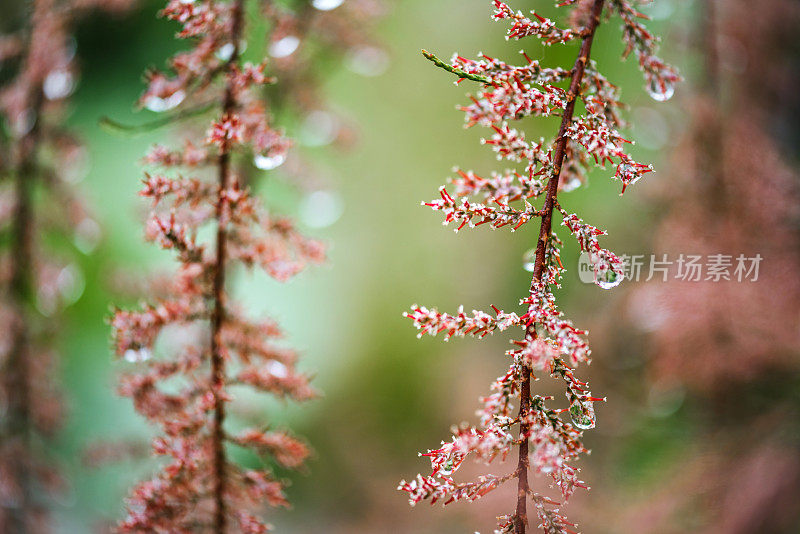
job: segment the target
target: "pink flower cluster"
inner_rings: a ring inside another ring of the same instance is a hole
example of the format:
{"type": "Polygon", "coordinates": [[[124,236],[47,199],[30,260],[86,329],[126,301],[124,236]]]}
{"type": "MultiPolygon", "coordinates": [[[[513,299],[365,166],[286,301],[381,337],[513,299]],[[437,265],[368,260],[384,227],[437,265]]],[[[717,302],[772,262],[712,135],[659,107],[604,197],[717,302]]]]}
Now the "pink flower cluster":
{"type": "Polygon", "coordinates": [[[151,201],[151,213],[146,225],[145,238],[174,253],[180,263],[167,293],[138,311],[117,310],[112,319],[116,354],[136,365],[120,381],[119,393],[132,399],[137,411],[162,429],[153,443],[154,454],[168,459],[157,476],[134,487],[128,499],[127,515],[118,526],[118,532],[268,532],[269,526],[256,516],[264,505],[287,506],[282,483],[268,468],[246,469],[232,461],[228,449],[241,447],[292,470],[301,467],[309,454],[307,446],[286,432],[257,426],[233,434],[227,428],[228,408],[236,404],[236,391],[244,386],[276,397],[304,401],[317,396],[307,376],[296,369],[297,354],[281,345],[282,332],[272,320],[250,320],[230,299],[225,278],[235,264],[259,268],[278,281],[287,281],[308,266],[325,260],[324,246],[300,234],[290,220],[267,211],[252,194],[239,167],[242,155],[255,162],[260,158],[283,159],[290,143],[274,125],[261,96],[261,86],[275,81],[265,74],[266,63],[240,65],[239,54],[244,42],[244,1],[171,0],[161,14],[183,25],[177,36],[193,40],[194,47],[171,58],[169,74],[151,70],[141,104],[151,110],[165,113],[176,107],[191,112],[217,106],[218,115],[207,128],[205,138],[186,140],[178,151],[155,145],[144,161],[154,169],[146,174],[140,194],[151,201]]]}
{"type": "MultiPolygon", "coordinates": [[[[496,532],[522,534],[528,529],[527,501],[531,501],[544,533],[570,533],[576,527],[559,512],[577,488],[587,488],[574,464],[586,450],[582,442],[583,432],[596,427],[595,403],[606,400],[591,395],[588,384],[575,376],[577,365],[589,363],[590,352],[585,331],[575,327],[557,307],[553,288],[560,285],[564,269],[560,259],[561,242],[551,229],[554,212],[562,214],[563,223],[589,256],[598,286],[608,289],[622,282],[622,261],[613,253],[600,247],[597,236],[606,234],[561,207],[556,194],[581,186],[592,165],[614,164],[624,189],[652,168],[634,161],[622,148],[627,143],[618,130],[623,127],[617,88],[601,75],[589,57],[596,30],[603,17],[604,0],[562,3],[575,6],[572,19],[583,26],[565,30],[535,13],[531,19],[498,0],[494,0],[494,20],[509,21],[508,39],[535,36],[546,45],[581,39],[581,48],[573,68],[545,68],[523,52],[526,64],[516,67],[482,53],[476,61],[454,54],[449,64],[423,50],[423,56],[461,80],[469,79],[482,85],[464,108],[466,126],[482,125],[494,131],[482,144],[490,145],[499,160],[524,166],[524,170],[510,168],[484,178],[473,172],[456,169],[457,177],[451,179],[458,200],[441,186],[440,198],[423,204],[444,214],[444,224],[455,222],[459,229],[487,224],[493,228],[509,226],[515,230],[535,218],[542,219],[534,259],[529,262],[533,277],[528,295],[519,302],[527,310],[521,315],[492,306],[494,314],[474,310],[470,316],[461,308],[453,315],[415,305],[406,315],[419,331],[418,336],[444,334],[445,339],[470,336],[481,338],[516,326],[523,334],[505,354],[512,360],[506,372],[492,384],[490,394],[481,398],[480,425],[458,427],[451,440],[424,454],[431,460],[432,473],[401,482],[398,489],[406,492],[412,506],[424,500],[446,504],[459,500],[474,501],[512,479],[517,481],[518,497],[515,513],[500,517],[496,532]],[[517,467],[503,476],[483,475],[473,482],[457,483],[453,475],[469,455],[487,464],[498,458],[502,463],[515,449],[518,453],[517,467]],[[508,124],[529,117],[546,117],[561,116],[560,132],[550,141],[529,142],[522,131],[508,124]],[[556,399],[531,393],[534,372],[551,376],[565,387],[566,407],[551,407],[556,399]],[[550,479],[561,495],[556,499],[531,490],[528,479],[529,469],[550,479]],[[576,102],[583,102],[586,114],[576,115],[576,102]],[[544,196],[540,209],[532,204],[544,196]]],[[[626,2],[614,0],[608,10],[622,13],[623,23],[630,26],[626,2]]],[[[638,49],[646,65],[654,65],[651,44],[638,49]]]]}
{"type": "Polygon", "coordinates": [[[569,29],[561,29],[557,28],[554,22],[535,13],[531,12],[537,20],[533,20],[524,16],[521,11],[514,12],[506,3],[499,0],[494,0],[495,12],[493,16],[494,20],[510,19],[514,22],[507,35],[507,39],[520,39],[529,36],[537,36],[544,44],[565,43],[579,37],[580,33],[569,29]]]}

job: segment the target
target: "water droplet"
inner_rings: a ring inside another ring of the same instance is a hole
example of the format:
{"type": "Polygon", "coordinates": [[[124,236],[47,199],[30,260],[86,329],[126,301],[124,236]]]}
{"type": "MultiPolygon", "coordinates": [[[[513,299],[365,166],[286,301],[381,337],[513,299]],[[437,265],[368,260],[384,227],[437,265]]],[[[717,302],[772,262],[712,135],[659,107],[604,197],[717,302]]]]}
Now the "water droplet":
{"type": "Polygon", "coordinates": [[[313,0],[312,3],[313,7],[319,10],[324,11],[329,11],[334,9],[338,7],[343,4],[344,0],[313,0]]]}
{"type": "Polygon", "coordinates": [[[595,269],[595,276],[594,278],[595,284],[603,289],[608,290],[617,286],[625,279],[623,274],[614,270],[607,265],[604,265],[595,269]]]}
{"type": "Polygon", "coordinates": [[[235,50],[234,44],[229,42],[224,44],[218,48],[215,55],[222,61],[228,61],[232,56],[235,50]]]}
{"type": "Polygon", "coordinates": [[[454,455],[450,455],[440,466],[438,472],[439,475],[448,476],[452,474],[456,470],[460,464],[460,460],[458,460],[454,455]]]}
{"type": "Polygon", "coordinates": [[[266,367],[268,372],[272,375],[277,378],[286,378],[288,375],[288,369],[283,363],[273,360],[268,363],[266,367]]]}
{"type": "Polygon", "coordinates": [[[385,51],[377,47],[365,46],[360,46],[350,50],[346,59],[346,67],[354,73],[367,77],[373,77],[381,75],[388,69],[389,63],[389,56],[385,51]]]}
{"type": "Polygon", "coordinates": [[[152,356],[151,350],[146,347],[144,347],[137,349],[130,349],[126,350],[123,356],[125,360],[132,363],[136,363],[145,361],[149,360],[152,356]]]}
{"type": "Polygon", "coordinates": [[[592,401],[583,401],[576,399],[570,403],[569,411],[572,422],[577,429],[585,430],[594,428],[596,423],[596,417],[592,401]]]}
{"type": "Polygon", "coordinates": [[[271,56],[278,58],[288,57],[296,51],[300,43],[299,38],[293,35],[289,35],[271,43],[269,47],[269,52],[271,56]]]}
{"type": "Polygon", "coordinates": [[[528,272],[533,272],[535,268],[536,256],[536,248],[532,248],[523,253],[523,269],[528,272]]]}
{"type": "Polygon", "coordinates": [[[307,115],[300,129],[300,140],[307,146],[324,146],[329,144],[335,139],[336,135],[337,126],[335,118],[329,113],[324,111],[316,110],[307,115]]]}
{"type": "Polygon", "coordinates": [[[258,154],[254,156],[254,165],[261,170],[271,170],[277,168],[286,161],[286,155],[283,151],[272,156],[258,154]]]}
{"type": "Polygon", "coordinates": [[[311,193],[304,198],[300,207],[300,217],[307,226],[314,228],[321,228],[330,226],[340,218],[344,210],[343,202],[339,195],[331,191],[319,190],[311,193]]]}
{"type": "Polygon", "coordinates": [[[176,107],[185,99],[185,92],[182,90],[178,90],[171,95],[165,98],[155,96],[151,96],[147,98],[144,105],[148,110],[156,112],[162,112],[167,111],[176,107]]]}
{"type": "Polygon", "coordinates": [[[57,70],[49,73],[43,82],[42,89],[45,97],[49,100],[58,100],[66,97],[74,90],[74,80],[72,74],[66,70],[57,70]]]}
{"type": "Polygon", "coordinates": [[[647,91],[651,98],[659,102],[663,102],[668,100],[673,96],[675,88],[673,83],[654,76],[650,80],[647,87],[647,91]]]}
{"type": "Polygon", "coordinates": [[[561,191],[565,192],[569,192],[574,190],[581,186],[582,184],[581,180],[577,175],[573,175],[568,178],[561,186],[561,191]]]}

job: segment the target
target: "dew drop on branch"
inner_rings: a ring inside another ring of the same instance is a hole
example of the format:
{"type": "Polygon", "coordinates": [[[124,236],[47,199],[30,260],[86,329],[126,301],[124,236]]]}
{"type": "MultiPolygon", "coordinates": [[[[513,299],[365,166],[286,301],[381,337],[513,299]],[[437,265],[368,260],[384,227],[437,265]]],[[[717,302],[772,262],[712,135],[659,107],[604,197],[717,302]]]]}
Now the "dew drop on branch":
{"type": "Polygon", "coordinates": [[[299,38],[293,35],[289,35],[271,43],[269,47],[269,52],[271,56],[278,58],[288,57],[296,51],[300,43],[299,38]]]}
{"type": "Polygon", "coordinates": [[[653,77],[648,84],[647,91],[651,98],[659,102],[663,102],[669,100],[673,95],[675,90],[673,82],[653,77]]]}
{"type": "Polygon", "coordinates": [[[322,11],[329,11],[334,9],[338,7],[343,4],[344,0],[313,0],[312,4],[315,9],[322,11]]]}
{"type": "Polygon", "coordinates": [[[596,417],[592,401],[582,401],[576,398],[570,405],[569,411],[570,417],[574,425],[579,429],[586,430],[594,428],[596,423],[596,417]]]}
{"type": "Polygon", "coordinates": [[[283,363],[273,360],[268,363],[266,367],[268,372],[272,375],[278,378],[286,378],[288,375],[288,369],[283,363]]]}
{"type": "Polygon", "coordinates": [[[185,99],[185,93],[183,90],[179,90],[165,98],[163,98],[156,96],[151,96],[147,98],[144,105],[146,109],[155,112],[162,112],[167,111],[176,107],[185,99]]]}
{"type": "Polygon", "coordinates": [[[608,290],[617,286],[624,280],[624,275],[606,266],[604,269],[595,269],[595,283],[603,289],[608,290]]]}
{"type": "Polygon", "coordinates": [[[137,363],[149,360],[152,356],[151,352],[148,348],[144,347],[139,349],[129,349],[124,352],[123,358],[127,361],[133,363],[137,363]]]}
{"type": "Polygon", "coordinates": [[[58,100],[66,97],[74,90],[74,80],[72,74],[66,70],[57,70],[49,73],[43,82],[42,89],[45,97],[49,100],[58,100]]]}
{"type": "Polygon", "coordinates": [[[224,61],[228,61],[232,56],[235,50],[234,44],[229,42],[224,44],[216,51],[216,55],[220,60],[224,61]]]}
{"type": "Polygon", "coordinates": [[[258,154],[254,156],[254,165],[261,170],[271,170],[276,168],[285,162],[287,156],[283,153],[279,153],[272,156],[258,154]]]}

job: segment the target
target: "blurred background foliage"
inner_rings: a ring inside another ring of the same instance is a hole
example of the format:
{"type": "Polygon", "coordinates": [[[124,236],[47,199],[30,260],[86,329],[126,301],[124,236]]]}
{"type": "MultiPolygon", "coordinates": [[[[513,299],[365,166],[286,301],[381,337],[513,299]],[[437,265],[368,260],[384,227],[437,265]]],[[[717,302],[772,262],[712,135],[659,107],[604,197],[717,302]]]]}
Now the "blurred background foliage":
{"type": "MultiPolygon", "coordinates": [[[[450,424],[472,419],[478,397],[504,368],[507,337],[445,343],[429,337],[420,342],[402,313],[414,302],[443,309],[500,307],[513,310],[531,278],[522,268],[522,254],[535,244],[535,227],[513,233],[482,229],[455,234],[418,202],[433,198],[454,165],[484,174],[498,167],[490,149],[479,146],[480,128],[465,130],[457,105],[464,102],[468,84],[453,86],[453,78],[425,61],[418,51],[423,47],[447,58],[453,50],[470,57],[479,51],[513,61],[521,47],[547,65],[569,65],[574,60],[575,46],[542,48],[533,42],[504,42],[504,25],[489,23],[490,8],[487,0],[395,1],[374,34],[392,60],[381,76],[363,77],[334,62],[325,63],[322,74],[329,106],[353,123],[357,141],[346,151],[298,144],[297,150],[322,170],[325,187],[336,192],[344,206],[342,217],[329,227],[307,229],[331,244],[329,265],[308,271],[285,286],[246,272],[236,276],[237,292],[254,311],[276,317],[305,357],[301,368],[313,372],[324,397],[300,407],[254,399],[253,410],[278,426],[287,425],[310,442],[317,453],[306,474],[293,475],[289,495],[295,509],[269,515],[279,532],[448,532],[492,531],[495,515],[508,512],[509,494],[498,492],[477,505],[410,509],[396,482],[428,467],[416,454],[446,439],[450,424]]],[[[135,137],[116,136],[98,126],[102,116],[137,124],[155,116],[134,108],[147,66],[159,66],[184,43],[172,39],[175,27],[154,17],[163,2],[147,0],[126,17],[93,16],[80,24],[76,37],[82,77],[70,106],[68,122],[85,140],[90,157],[83,184],[104,234],[95,251],[79,259],[85,285],[81,296],[67,312],[62,369],[70,418],[57,446],[72,485],[56,513],[59,533],[87,532],[119,516],[126,489],[153,467],[134,460],[88,470],[81,462],[86,449],[96,442],[147,441],[150,429],[135,415],[129,401],[115,396],[115,377],[125,363],[112,361],[107,320],[112,305],[133,305],[137,296],[120,291],[120,281],[169,267],[169,258],[142,241],[142,221],[146,204],[137,197],[142,172],[139,161],[151,143],[175,138],[169,128],[135,137]]],[[[611,293],[578,281],[576,246],[567,238],[563,259],[568,269],[561,304],[577,325],[590,328],[595,360],[589,371],[595,393],[609,398],[598,410],[598,427],[585,438],[593,453],[581,462],[592,491],[575,496],[569,516],[589,532],[642,532],[609,519],[615,510],[657,493],[676,471],[692,468],[685,460],[696,439],[713,421],[704,416],[703,404],[677,385],[663,392],[644,378],[649,357],[647,335],[630,324],[627,294],[643,282],[627,282],[611,293]]],[[[694,36],[701,1],[661,0],[644,8],[654,19],[650,27],[663,37],[662,57],[677,65],[688,80],[665,105],[649,100],[634,60],[620,62],[622,47],[616,22],[601,27],[592,55],[608,78],[622,88],[637,161],[653,161],[657,171],[621,197],[610,172],[594,171],[587,185],[563,196],[562,205],[610,233],[603,243],[617,253],[648,254],[655,249],[654,235],[665,208],[659,199],[676,181],[673,153],[691,118],[687,101],[702,68],[694,36]]],[[[306,191],[289,186],[278,168],[258,177],[261,195],[272,209],[300,218],[306,191]]],[[[552,136],[556,121],[535,119],[526,124],[527,137],[552,136]]],[[[293,138],[304,119],[285,112],[279,119],[293,138]]],[[[523,1],[513,7],[532,8],[556,16],[552,3],[523,1]]],[[[703,523],[684,516],[686,531],[703,523]]],[[[542,379],[535,387],[547,392],[552,384],[542,379]]],[[[14,7],[4,3],[2,13],[14,13],[14,7]]]]}

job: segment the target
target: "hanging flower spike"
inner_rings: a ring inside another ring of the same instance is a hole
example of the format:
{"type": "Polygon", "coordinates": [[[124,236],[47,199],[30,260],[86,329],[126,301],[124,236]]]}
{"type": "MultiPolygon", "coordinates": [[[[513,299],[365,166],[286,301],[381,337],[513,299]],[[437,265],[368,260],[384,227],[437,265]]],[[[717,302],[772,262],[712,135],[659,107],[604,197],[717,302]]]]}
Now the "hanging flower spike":
{"type": "MultiPolygon", "coordinates": [[[[480,126],[492,129],[481,142],[491,147],[497,159],[524,167],[486,175],[455,169],[454,196],[441,186],[440,198],[424,204],[445,214],[444,224],[455,223],[458,229],[485,224],[518,228],[535,216],[542,221],[534,248],[524,254],[524,268],[534,274],[527,295],[519,302],[525,309],[522,315],[495,310],[496,316],[477,311],[450,315],[415,305],[408,314],[421,335],[470,336],[480,337],[515,326],[523,332],[505,354],[512,360],[505,373],[493,382],[489,394],[480,398],[479,426],[460,426],[451,440],[423,455],[431,458],[432,474],[401,482],[398,489],[407,493],[410,504],[473,500],[515,478],[517,494],[515,512],[499,517],[497,533],[526,534],[529,528],[528,501],[532,501],[542,533],[574,534],[576,526],[560,512],[577,488],[589,489],[574,463],[587,451],[582,442],[583,432],[596,427],[595,403],[606,400],[592,395],[588,384],[577,377],[577,365],[589,363],[590,353],[585,331],[575,327],[558,308],[553,290],[562,283],[561,242],[551,229],[554,210],[562,213],[563,223],[589,257],[597,284],[608,289],[622,281],[622,262],[614,253],[600,247],[597,236],[606,234],[560,208],[557,195],[583,185],[591,166],[614,165],[624,190],[653,168],[635,161],[624,150],[629,141],[619,132],[623,125],[618,89],[601,74],[589,56],[606,4],[606,0],[565,0],[561,6],[573,6],[571,21],[575,29],[558,30],[554,22],[535,13],[529,18],[498,0],[494,0],[492,20],[509,22],[508,40],[533,36],[546,45],[581,40],[580,50],[572,67],[546,68],[523,52],[524,63],[516,67],[482,53],[474,60],[455,54],[448,64],[427,51],[422,54],[438,67],[457,76],[457,83],[469,80],[482,84],[463,107],[466,127],[480,126]],[[455,482],[455,473],[469,455],[485,463],[503,460],[517,449],[517,467],[507,476],[482,475],[475,482],[455,482]],[[561,116],[560,132],[550,141],[531,142],[510,123],[529,117],[561,116]],[[564,383],[566,402],[559,407],[549,407],[558,400],[531,393],[534,372],[564,383]],[[559,494],[551,497],[530,491],[529,470],[549,479],[559,494]],[[584,103],[585,114],[576,115],[576,101],[584,103]],[[532,206],[542,196],[541,208],[532,206]]],[[[670,82],[669,69],[650,54],[651,43],[642,43],[639,63],[663,81],[670,82]]],[[[618,12],[623,0],[609,0],[610,10],[618,12]]]]}
{"type": "MultiPolygon", "coordinates": [[[[141,105],[170,119],[201,116],[215,110],[216,116],[208,121],[205,139],[186,139],[179,150],[156,145],[146,154],[145,164],[176,171],[146,173],[140,195],[148,200],[152,210],[146,224],[145,238],[174,253],[180,265],[163,298],[137,311],[117,310],[111,320],[117,354],[132,365],[120,381],[119,394],[130,397],[137,411],[161,430],[151,447],[167,461],[151,480],[136,485],[127,500],[127,515],[117,526],[117,532],[267,532],[271,527],[255,515],[266,505],[289,506],[283,491],[285,482],[277,479],[268,466],[273,463],[288,469],[300,469],[309,455],[308,446],[288,433],[257,425],[233,434],[226,428],[237,404],[236,390],[247,388],[283,399],[305,401],[318,396],[307,375],[296,369],[297,354],[279,343],[282,333],[273,320],[250,320],[228,293],[230,268],[236,265],[260,269],[279,282],[288,280],[309,266],[326,260],[323,244],[302,235],[291,220],[267,211],[246,185],[252,169],[236,172],[244,161],[260,169],[272,169],[282,162],[291,144],[269,114],[260,87],[276,80],[267,72],[272,63],[241,63],[240,50],[245,41],[245,0],[169,1],[160,15],[181,24],[180,38],[191,39],[194,47],[171,58],[169,73],[149,71],[141,105]],[[246,469],[229,455],[232,446],[245,448],[268,461],[259,469],[246,469]],[[191,335],[171,338],[178,329],[191,335]]],[[[297,86],[284,86],[290,101],[297,86]]]]}

